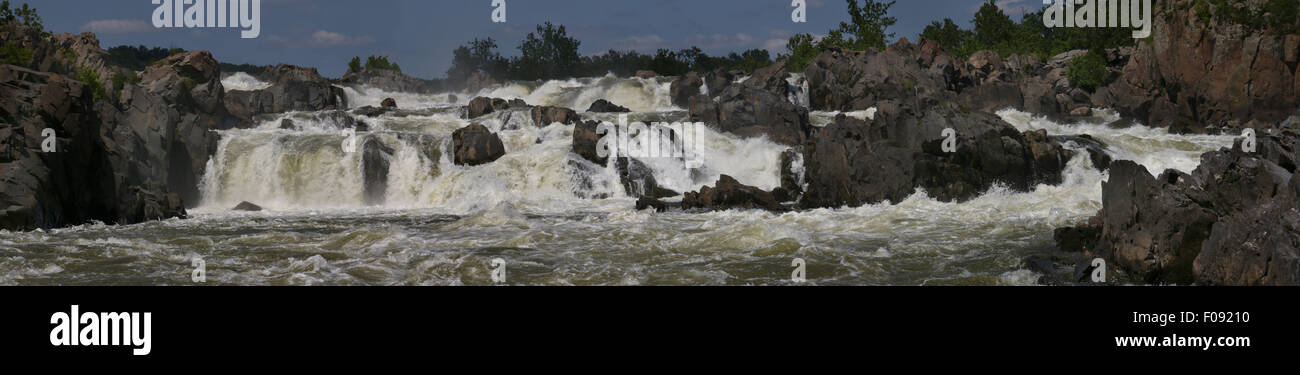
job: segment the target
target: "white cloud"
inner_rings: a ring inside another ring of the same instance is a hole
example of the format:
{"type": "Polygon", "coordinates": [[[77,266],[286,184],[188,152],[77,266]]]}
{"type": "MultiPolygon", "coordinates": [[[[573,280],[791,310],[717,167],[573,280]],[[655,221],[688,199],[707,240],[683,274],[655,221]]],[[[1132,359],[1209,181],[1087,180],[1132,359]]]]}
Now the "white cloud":
{"type": "Polygon", "coordinates": [[[97,20],[85,23],[80,30],[92,32],[99,34],[126,34],[146,32],[150,32],[156,30],[151,23],[141,20],[111,19],[97,20]]]}
{"type": "Polygon", "coordinates": [[[653,35],[634,35],[625,37],[613,41],[613,47],[617,50],[627,50],[629,49],[644,53],[653,52],[660,48],[665,48],[669,45],[661,36],[653,35]]]}
{"type": "Polygon", "coordinates": [[[353,37],[339,33],[322,30],[318,30],[308,38],[307,43],[312,46],[319,47],[355,46],[373,43],[374,39],[368,36],[353,37]]]}

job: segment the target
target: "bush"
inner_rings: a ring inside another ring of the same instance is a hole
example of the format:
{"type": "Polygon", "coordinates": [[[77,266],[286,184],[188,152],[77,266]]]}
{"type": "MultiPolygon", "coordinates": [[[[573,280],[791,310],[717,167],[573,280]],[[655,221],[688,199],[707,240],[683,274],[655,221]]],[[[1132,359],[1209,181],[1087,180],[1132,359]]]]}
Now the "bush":
{"type": "Polygon", "coordinates": [[[4,42],[0,47],[0,64],[7,64],[28,67],[34,54],[34,51],[30,49],[21,47],[15,44],[7,42],[4,42]]]}
{"type": "Polygon", "coordinates": [[[350,62],[349,60],[347,73],[353,73],[360,72],[362,68],[361,63],[359,56],[355,56],[350,62]]]}
{"type": "Polygon", "coordinates": [[[93,97],[96,101],[102,99],[105,95],[105,88],[102,82],[99,80],[100,76],[95,70],[85,67],[80,67],[75,70],[74,80],[75,79],[87,85],[88,89],[93,93],[93,97]]]}
{"type": "Polygon", "coordinates": [[[1066,75],[1069,80],[1073,85],[1088,90],[1092,90],[1103,85],[1108,71],[1106,61],[1102,54],[1092,50],[1087,53],[1074,58],[1068,63],[1066,75]]]}
{"type": "Polygon", "coordinates": [[[369,56],[365,64],[365,70],[389,70],[401,73],[401,68],[396,63],[390,62],[386,56],[375,56],[369,56]]]}
{"type": "Polygon", "coordinates": [[[124,75],[122,74],[115,74],[112,79],[113,91],[120,93],[128,84],[133,85],[137,84],[141,81],[141,77],[136,72],[130,72],[124,75]]]}

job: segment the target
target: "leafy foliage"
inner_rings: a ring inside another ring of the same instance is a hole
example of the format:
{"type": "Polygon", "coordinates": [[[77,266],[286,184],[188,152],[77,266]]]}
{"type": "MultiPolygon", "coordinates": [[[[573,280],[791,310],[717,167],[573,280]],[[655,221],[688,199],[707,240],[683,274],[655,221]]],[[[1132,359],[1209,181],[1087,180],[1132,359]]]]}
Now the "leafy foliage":
{"type": "Polygon", "coordinates": [[[1012,54],[1033,54],[1045,59],[1067,51],[1080,49],[1099,50],[1133,45],[1131,29],[1121,28],[1047,28],[1043,22],[1043,10],[1026,13],[1017,24],[991,0],[981,6],[972,20],[973,30],[963,29],[950,19],[932,23],[924,29],[921,36],[926,39],[933,40],[949,52],[960,58],[965,58],[980,50],[991,50],[1004,56],[1012,54]]]}
{"type": "Polygon", "coordinates": [[[367,58],[364,68],[367,70],[389,70],[398,72],[402,72],[400,66],[394,62],[390,62],[386,56],[374,56],[372,55],[367,58]]]}
{"type": "Polygon", "coordinates": [[[1094,89],[1103,85],[1107,74],[1107,67],[1106,60],[1102,54],[1097,51],[1093,50],[1085,54],[1077,56],[1067,64],[1066,76],[1073,85],[1089,90],[1094,89]]]}
{"type": "Polygon", "coordinates": [[[167,48],[155,47],[151,48],[141,45],[137,46],[120,46],[109,48],[107,52],[109,53],[110,62],[133,71],[141,71],[150,65],[156,62],[164,59],[174,54],[184,52],[184,50],[179,48],[167,48]]]}

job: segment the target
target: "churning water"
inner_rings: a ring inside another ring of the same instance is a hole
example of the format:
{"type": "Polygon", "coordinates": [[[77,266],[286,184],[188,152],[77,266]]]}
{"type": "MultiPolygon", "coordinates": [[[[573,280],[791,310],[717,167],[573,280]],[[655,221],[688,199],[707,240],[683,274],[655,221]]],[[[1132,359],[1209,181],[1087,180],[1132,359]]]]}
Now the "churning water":
{"type": "MultiPolygon", "coordinates": [[[[544,285],[738,285],[790,283],[793,258],[804,258],[810,285],[1031,285],[1041,276],[1022,268],[1024,257],[1053,249],[1052,229],[1086,220],[1100,208],[1101,183],[1107,176],[1093,168],[1084,148],[1066,144],[1079,153],[1068,163],[1064,183],[1020,193],[997,187],[964,204],[935,201],[920,190],[902,202],[786,213],[739,211],[696,213],[636,211],[612,167],[594,165],[571,153],[571,126],[533,127],[527,111],[507,111],[474,120],[501,134],[507,154],[496,162],[472,168],[450,162],[450,133],[472,122],[459,117],[459,106],[480,95],[583,110],[599,98],[633,109],[632,121],[685,121],[687,114],[669,103],[669,80],[607,77],[511,84],[478,93],[422,95],[386,92],[368,87],[344,88],[353,106],[375,105],[390,96],[411,113],[364,119],[371,131],[357,133],[355,153],[344,151],[345,134],[338,118],[318,113],[289,113],[250,129],[225,131],[202,182],[203,202],[188,218],[121,226],[94,224],[50,231],[0,232],[0,284],[190,284],[193,257],[205,260],[208,284],[335,285],[490,285],[491,259],[507,260],[507,284],[544,285]],[[388,166],[381,203],[366,200],[365,144],[386,150],[381,156],[388,166]],[[229,210],[243,200],[267,207],[262,213],[229,210]],[[283,118],[293,119],[296,129],[280,129],[283,118]]],[[[1061,125],[1014,109],[997,113],[1020,130],[1045,129],[1052,134],[1088,134],[1107,143],[1115,158],[1133,160],[1153,171],[1196,168],[1201,153],[1231,145],[1231,136],[1175,135],[1145,126],[1110,127],[1117,117],[1104,111],[1096,120],[1061,125]]],[[[787,148],[761,138],[748,139],[704,130],[703,168],[685,171],[679,163],[647,161],[661,185],[680,192],[713,184],[721,173],[733,176],[743,183],[769,189],[779,185],[779,155],[787,148]]],[[[262,83],[237,74],[227,78],[226,87],[261,87],[262,83]]],[[[836,113],[813,112],[813,124],[826,127],[836,113]]],[[[870,119],[873,110],[845,114],[870,119]]],[[[791,101],[806,103],[806,97],[792,94],[791,101]]]]}

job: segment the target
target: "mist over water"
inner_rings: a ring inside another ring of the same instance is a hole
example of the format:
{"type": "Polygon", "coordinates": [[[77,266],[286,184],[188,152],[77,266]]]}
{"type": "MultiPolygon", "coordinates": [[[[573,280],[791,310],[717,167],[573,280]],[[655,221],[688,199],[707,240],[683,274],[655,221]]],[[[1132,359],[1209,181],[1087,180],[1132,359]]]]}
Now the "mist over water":
{"type": "MultiPolygon", "coordinates": [[[[190,284],[190,259],[198,255],[206,261],[208,284],[333,285],[490,285],[489,261],[496,258],[506,259],[510,285],[760,285],[789,283],[792,258],[805,258],[810,285],[1033,285],[1039,276],[1020,267],[1024,257],[1052,250],[1052,229],[1086,220],[1101,207],[1101,184],[1108,176],[1092,167],[1085,148],[1066,144],[1078,154],[1069,162],[1061,186],[1042,185],[1027,193],[997,187],[965,203],[943,203],[919,191],[901,202],[797,212],[733,211],[698,213],[636,211],[612,167],[595,165],[571,153],[571,126],[534,127],[526,110],[512,110],[471,120],[461,119],[458,109],[476,95],[523,100],[532,105],[557,105],[582,111],[599,98],[632,109],[631,121],[686,121],[687,113],[669,103],[669,78],[646,79],[606,77],[508,84],[485,92],[423,95],[385,92],[371,87],[345,87],[351,106],[375,105],[388,96],[416,114],[363,119],[371,131],[356,133],[357,152],[344,152],[344,126],[319,113],[288,113],[249,129],[224,131],[202,182],[203,201],[188,220],[169,220],[124,226],[94,224],[43,232],[0,232],[0,284],[190,284]],[[475,167],[456,166],[449,155],[451,132],[475,121],[502,137],[507,155],[492,163],[475,167]],[[374,141],[390,150],[383,203],[367,206],[362,145],[374,141]],[[268,210],[250,213],[229,210],[241,201],[255,202],[268,210]],[[279,128],[286,117],[298,125],[294,130],[279,128]]],[[[1230,136],[1176,135],[1143,126],[1111,127],[1117,116],[1108,112],[1089,121],[1064,125],[1012,109],[997,114],[1020,130],[1046,129],[1052,135],[1088,134],[1108,144],[1115,158],[1134,160],[1156,173],[1167,168],[1189,171],[1197,166],[1201,153],[1232,145],[1230,136]]],[[[786,148],[762,138],[747,139],[706,129],[702,133],[704,167],[691,171],[668,159],[644,159],[661,185],[676,191],[694,191],[727,173],[743,183],[769,189],[780,185],[779,156],[786,148]]],[[[229,89],[261,85],[255,79],[234,74],[222,82],[229,89]]],[[[837,112],[813,112],[815,126],[828,126],[837,112]]],[[[586,117],[614,121],[612,114],[582,114],[586,117]]],[[[863,118],[875,116],[869,110],[843,114],[863,118]]],[[[794,94],[790,100],[806,105],[808,97],[794,94]]]]}

